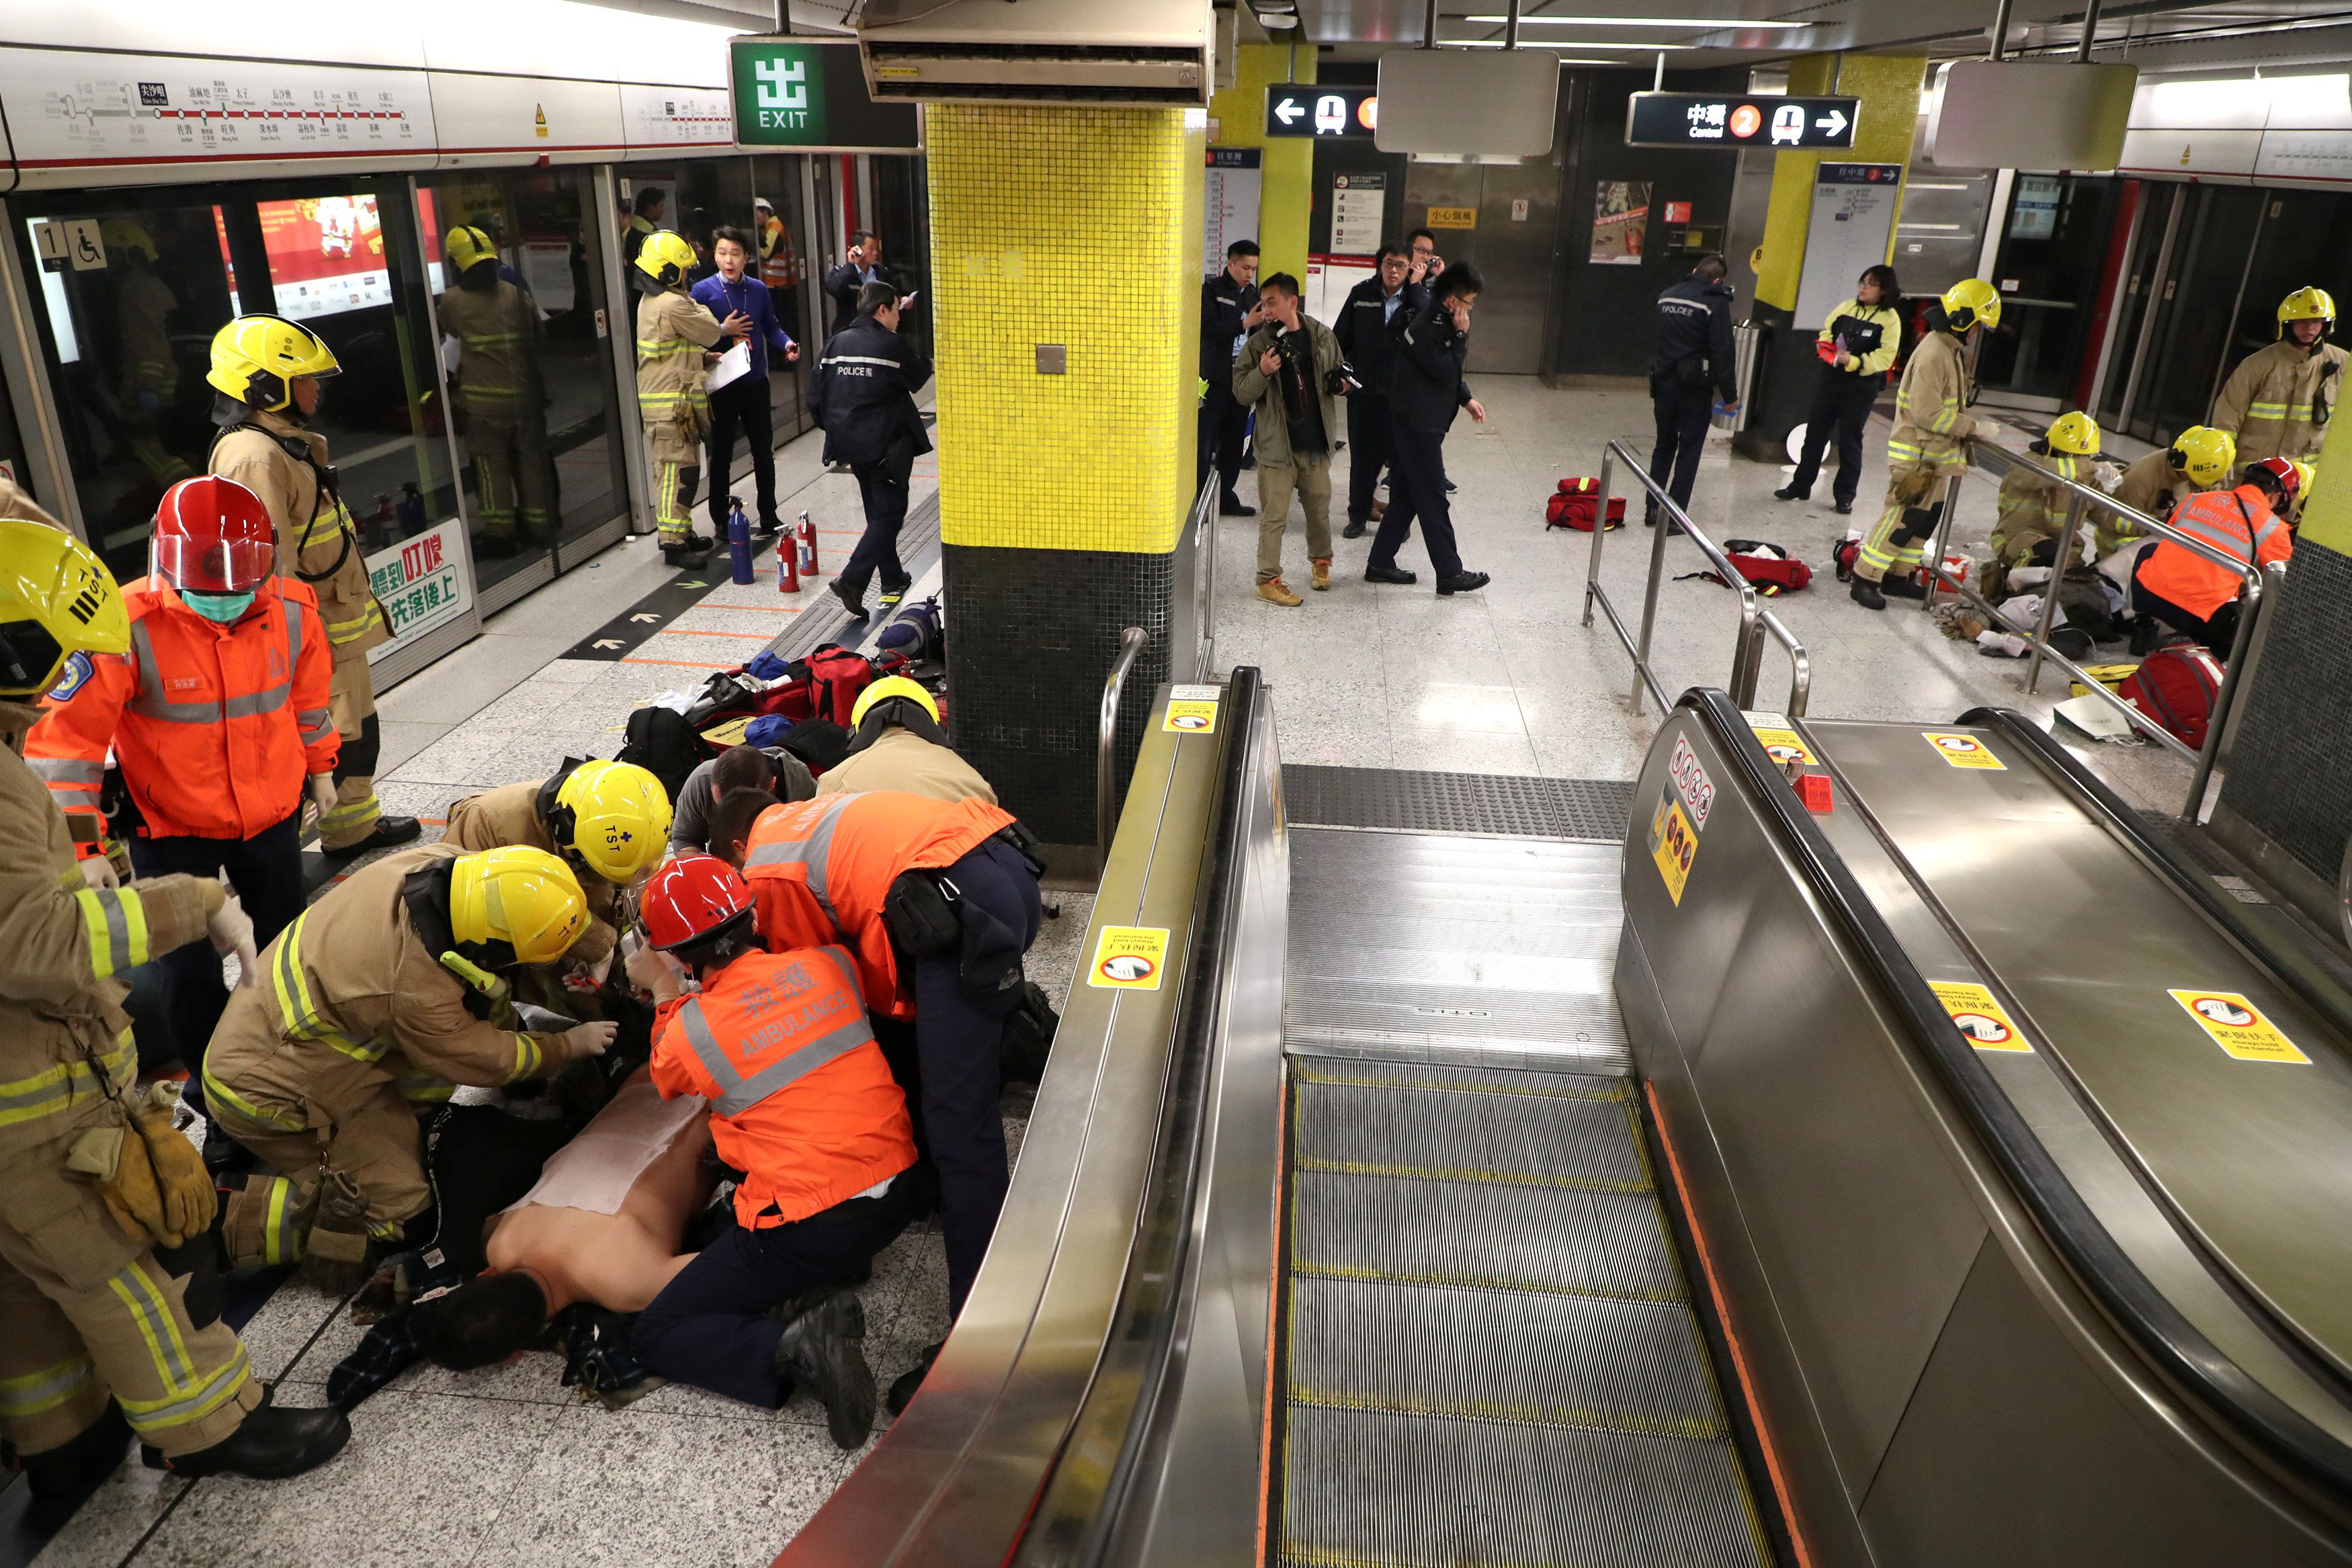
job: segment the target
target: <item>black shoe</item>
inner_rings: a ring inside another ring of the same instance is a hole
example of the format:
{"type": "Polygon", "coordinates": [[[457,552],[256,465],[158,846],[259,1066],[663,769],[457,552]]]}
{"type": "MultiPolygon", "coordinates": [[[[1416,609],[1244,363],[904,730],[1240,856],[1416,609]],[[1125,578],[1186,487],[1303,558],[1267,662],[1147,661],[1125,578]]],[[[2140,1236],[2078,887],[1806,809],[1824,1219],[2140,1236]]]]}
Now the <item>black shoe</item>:
{"type": "Polygon", "coordinates": [[[1488,573],[1465,570],[1438,580],[1435,591],[1442,596],[1477,591],[1488,584],[1491,579],[1488,573]]]}
{"type": "Polygon", "coordinates": [[[1850,596],[1853,601],[1869,610],[1882,612],[1885,608],[1885,601],[1878,585],[1857,575],[1853,580],[1850,589],[1850,596]]]}
{"type": "Polygon", "coordinates": [[[778,1374],[820,1400],[826,1409],[828,1431],[838,1448],[847,1450],[860,1447],[871,1433],[877,1405],[875,1382],[859,1343],[864,1333],[863,1311],[855,1295],[834,1295],[787,1324],[778,1343],[774,1360],[778,1374]]]}
{"type": "Polygon", "coordinates": [[[1839,499],[1834,504],[1834,510],[1840,516],[1849,515],[1853,512],[1854,502],[1850,499],[1839,499]]]}
{"type": "Polygon", "coordinates": [[[1801,490],[1792,485],[1777,489],[1773,493],[1773,498],[1781,501],[1801,501],[1809,499],[1809,490],[1801,490]]]}
{"type": "Polygon", "coordinates": [[[489,534],[475,539],[471,548],[477,559],[502,559],[513,557],[521,548],[519,540],[511,534],[489,534]]]}
{"type": "Polygon", "coordinates": [[[887,1407],[894,1417],[901,1416],[917,1394],[943,1345],[936,1343],[923,1349],[916,1365],[893,1382],[887,1394],[887,1407]]]}
{"type": "Polygon", "coordinates": [[[420,838],[421,823],[417,818],[406,816],[380,815],[374,828],[367,837],[352,844],[341,846],[320,845],[321,852],[328,857],[340,860],[409,842],[420,838]]]}
{"type": "Polygon", "coordinates": [[[1444,483],[1444,488],[1447,494],[1456,493],[1458,487],[1455,483],[1448,478],[1444,483]]]}
{"type": "Polygon", "coordinates": [[[676,568],[698,570],[707,564],[713,541],[705,536],[689,534],[676,539],[664,538],[659,547],[665,564],[676,568]]]}
{"type": "Polygon", "coordinates": [[[1226,497],[1220,504],[1220,516],[1244,517],[1258,516],[1256,508],[1242,502],[1236,497],[1226,497]]]}
{"type": "Polygon", "coordinates": [[[849,587],[837,578],[826,585],[828,589],[845,606],[854,620],[863,621],[868,619],[868,614],[862,603],[862,592],[849,587]]]}
{"type": "Polygon", "coordinates": [[[1878,585],[1882,592],[1887,596],[1923,601],[1927,596],[1927,588],[1907,573],[1901,576],[1889,576],[1878,585]]]}
{"type": "Polygon", "coordinates": [[[1645,507],[1643,517],[1643,525],[1646,528],[1654,528],[1657,523],[1659,515],[1656,507],[1653,505],[1645,507]]]}
{"type": "Polygon", "coordinates": [[[902,603],[913,586],[912,579],[896,584],[885,583],[880,586],[877,597],[879,604],[885,608],[893,608],[902,603]]]}
{"type": "Polygon", "coordinates": [[[1342,529],[1342,537],[1348,538],[1356,538],[1364,537],[1368,530],[1368,525],[1361,521],[1349,521],[1342,529]]]}
{"type": "Polygon", "coordinates": [[[2141,615],[2132,622],[2127,647],[2129,654],[2134,657],[2143,657],[2154,649],[2161,633],[2160,626],[2150,617],[2141,615]]]}
{"type": "Polygon", "coordinates": [[[1417,574],[1410,570],[1389,566],[1367,565],[1364,573],[1365,580],[1370,582],[1411,585],[1417,582],[1417,574]]]}
{"type": "Polygon", "coordinates": [[[97,1421],[63,1445],[34,1454],[16,1456],[16,1465],[26,1474],[31,1495],[37,1500],[65,1499],[88,1493],[109,1478],[125,1457],[133,1433],[117,1403],[110,1399],[97,1421]]]}
{"type": "Polygon", "coordinates": [[[755,525],[755,538],[773,538],[781,531],[782,526],[780,520],[771,517],[761,517],[755,525]]]}
{"type": "Polygon", "coordinates": [[[229,1474],[264,1479],[286,1479],[307,1471],[335,1457],[350,1439],[350,1425],[343,1412],[330,1406],[287,1409],[266,1404],[249,1412],[231,1437],[205,1448],[166,1459],[156,1449],[142,1447],[142,1460],[150,1468],[189,1478],[229,1474]]]}

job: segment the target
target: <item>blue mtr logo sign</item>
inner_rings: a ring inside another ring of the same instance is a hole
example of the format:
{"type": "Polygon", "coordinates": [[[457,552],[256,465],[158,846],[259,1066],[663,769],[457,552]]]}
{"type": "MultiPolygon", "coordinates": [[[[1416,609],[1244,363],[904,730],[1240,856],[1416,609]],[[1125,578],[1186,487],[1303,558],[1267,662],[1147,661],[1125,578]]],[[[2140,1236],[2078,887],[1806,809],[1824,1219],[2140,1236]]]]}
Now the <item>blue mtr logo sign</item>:
{"type": "Polygon", "coordinates": [[[732,99],[737,143],[751,146],[808,147],[826,144],[826,120],[823,59],[817,47],[793,43],[738,43],[733,50],[732,99]]]}

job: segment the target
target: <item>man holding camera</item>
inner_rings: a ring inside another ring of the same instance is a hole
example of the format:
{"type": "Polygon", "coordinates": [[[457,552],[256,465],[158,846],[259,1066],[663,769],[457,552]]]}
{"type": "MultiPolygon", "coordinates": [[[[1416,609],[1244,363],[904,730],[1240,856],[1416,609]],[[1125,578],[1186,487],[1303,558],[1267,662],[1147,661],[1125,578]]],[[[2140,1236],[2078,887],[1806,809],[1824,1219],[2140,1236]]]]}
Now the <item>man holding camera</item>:
{"type": "Polygon", "coordinates": [[[1313,589],[1328,591],[1332,548],[1328,516],[1333,435],[1339,428],[1335,396],[1345,385],[1345,361],[1334,333],[1301,310],[1297,280],[1288,273],[1275,273],[1260,285],[1260,302],[1269,319],[1245,339],[1230,370],[1234,402],[1254,408],[1261,521],[1256,578],[1258,597],[1289,608],[1303,602],[1280,575],[1282,545],[1292,494],[1295,489],[1305,509],[1313,589]]]}

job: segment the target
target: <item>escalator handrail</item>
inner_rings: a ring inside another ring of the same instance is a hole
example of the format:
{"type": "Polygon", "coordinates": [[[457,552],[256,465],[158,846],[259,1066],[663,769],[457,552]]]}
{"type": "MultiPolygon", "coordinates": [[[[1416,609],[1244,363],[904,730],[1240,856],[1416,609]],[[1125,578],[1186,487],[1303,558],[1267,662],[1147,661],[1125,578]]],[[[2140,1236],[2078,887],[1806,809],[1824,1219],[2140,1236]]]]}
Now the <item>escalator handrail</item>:
{"type": "Polygon", "coordinates": [[[2094,1213],[1951,1020],[1872,901],[1762,749],[1743,715],[1719,689],[1692,688],[1679,700],[1710,732],[1770,829],[1893,1005],[1915,1048],[1927,1059],[2054,1249],[2112,1319],[2158,1370],[2221,1414],[2262,1452],[2337,1503],[2352,1503],[2352,1450],[2260,1384],[2212,1343],[2148,1280],[2094,1213]]]}
{"type": "Polygon", "coordinates": [[[2320,944],[2294,921],[2256,924],[2236,899],[2222,896],[2204,870],[2171,841],[2148,829],[2142,817],[2058,741],[2028,716],[2009,709],[1979,706],[1962,715],[1957,723],[1996,729],[2024,750],[2053,780],[2077,791],[2095,807],[2104,824],[2165,874],[2182,894],[2257,958],[2258,962],[2341,1036],[2352,1038],[2352,997],[2333,976],[2320,944]]]}
{"type": "Polygon", "coordinates": [[[1241,665],[1228,678],[1217,726],[1229,736],[1215,785],[1217,794],[1192,924],[1193,936],[1168,1060],[1152,1173],[1138,1205],[1138,1232],[1098,1364],[1007,1561],[1029,1568],[1091,1568],[1106,1560],[1139,1469],[1148,1430],[1167,1390],[1167,1374],[1181,1354],[1181,1315],[1189,1273],[1194,1269],[1192,1218],[1201,1186],[1208,1109],[1205,1097],[1222,1025],[1223,981],[1232,959],[1255,717],[1263,689],[1258,669],[1241,665]],[[1067,1474],[1064,1463],[1087,1437],[1100,1437],[1119,1433],[1115,1460],[1067,1474]],[[1129,1397],[1101,1375],[1120,1348],[1127,1347],[1139,1382],[1129,1397]],[[1175,1223],[1155,1225],[1155,1213],[1175,1223]]]}

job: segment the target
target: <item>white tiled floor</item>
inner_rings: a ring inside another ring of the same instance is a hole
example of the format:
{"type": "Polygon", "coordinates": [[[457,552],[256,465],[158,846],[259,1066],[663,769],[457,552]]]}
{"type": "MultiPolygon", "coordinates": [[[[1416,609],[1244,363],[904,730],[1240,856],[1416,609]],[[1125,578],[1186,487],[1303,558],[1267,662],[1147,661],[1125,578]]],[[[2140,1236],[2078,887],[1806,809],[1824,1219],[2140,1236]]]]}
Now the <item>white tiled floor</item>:
{"type": "MultiPolygon", "coordinates": [[[[1528,377],[1475,378],[1488,423],[1459,419],[1446,444],[1447,469],[1459,486],[1453,514],[1465,563],[1495,578],[1482,593],[1439,599],[1418,539],[1406,543],[1398,563],[1423,575],[1415,587],[1366,584],[1360,575],[1371,539],[1337,539],[1333,589],[1292,610],[1257,600],[1253,587],[1258,519],[1223,519],[1218,538],[1218,665],[1258,664],[1273,686],[1283,755],[1289,762],[1630,779],[1656,727],[1654,704],[1637,719],[1627,711],[1633,667],[1601,620],[1580,625],[1591,536],[1543,528],[1543,502],[1561,476],[1598,474],[1604,444],[1619,438],[1646,462],[1653,429],[1646,390],[1552,390],[1528,377]]],[[[1694,494],[1693,518],[1717,541],[1743,537],[1780,543],[1815,568],[1813,584],[1770,605],[1811,657],[1811,716],[1948,722],[1973,705],[2009,706],[2044,718],[2065,692],[2064,677],[2044,674],[2038,695],[2024,691],[2024,662],[1992,659],[1946,637],[1915,602],[1873,613],[1853,603],[1830,570],[1832,547],[1849,527],[1866,528],[1884,489],[1885,420],[1872,423],[1856,513],[1836,517],[1825,473],[1810,505],[1772,500],[1789,470],[1733,457],[1727,442],[1711,442],[1694,494]]],[[[1688,540],[1669,540],[1653,644],[1654,664],[1669,696],[1694,684],[1724,685],[1729,673],[1738,611],[1731,592],[1703,580],[1674,580],[1706,565],[1688,540]]],[[[2094,744],[2062,729],[2096,769],[2137,803],[2179,810],[2189,767],[2157,747],[2094,744]]],[[[1621,615],[1637,624],[1654,533],[1637,525],[1606,538],[1601,580],[1621,615]]],[[[1979,548],[1993,521],[1993,483],[1972,475],[1964,486],[1954,542],[1979,548]]],[[[1757,690],[1759,706],[1776,709],[1787,700],[1788,660],[1769,642],[1757,690]]],[[[1294,504],[1285,551],[1289,582],[1305,579],[1303,521],[1294,504]]],[[[1639,490],[1623,478],[1616,487],[1638,519],[1639,490]]],[[[1347,489],[1344,471],[1334,477],[1336,525],[1347,489]]]]}

